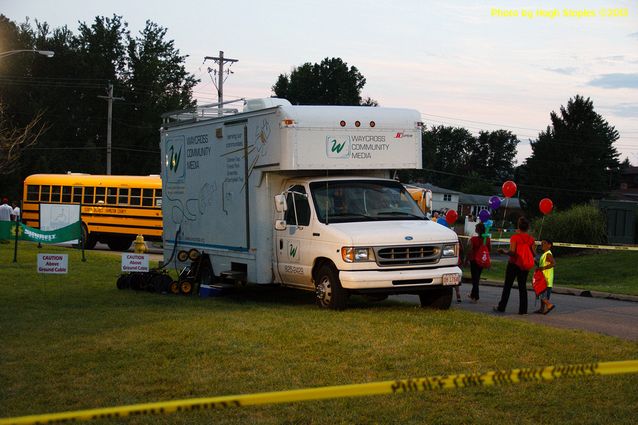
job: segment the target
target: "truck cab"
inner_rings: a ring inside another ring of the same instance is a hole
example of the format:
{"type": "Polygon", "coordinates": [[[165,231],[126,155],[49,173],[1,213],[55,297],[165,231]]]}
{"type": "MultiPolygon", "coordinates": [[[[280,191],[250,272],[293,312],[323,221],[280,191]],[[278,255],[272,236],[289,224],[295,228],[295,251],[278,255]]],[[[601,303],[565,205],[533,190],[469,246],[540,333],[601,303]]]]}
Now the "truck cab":
{"type": "Polygon", "coordinates": [[[448,309],[452,298],[451,287],[460,283],[461,272],[458,266],[458,237],[453,231],[428,220],[404,186],[394,180],[378,178],[334,177],[291,180],[286,182],[287,188],[282,194],[275,197],[275,207],[281,215],[275,223],[273,236],[275,257],[273,266],[278,283],[315,291],[318,303],[324,307],[336,309],[344,308],[349,294],[360,294],[381,297],[396,294],[415,294],[420,296],[422,305],[448,309]]]}

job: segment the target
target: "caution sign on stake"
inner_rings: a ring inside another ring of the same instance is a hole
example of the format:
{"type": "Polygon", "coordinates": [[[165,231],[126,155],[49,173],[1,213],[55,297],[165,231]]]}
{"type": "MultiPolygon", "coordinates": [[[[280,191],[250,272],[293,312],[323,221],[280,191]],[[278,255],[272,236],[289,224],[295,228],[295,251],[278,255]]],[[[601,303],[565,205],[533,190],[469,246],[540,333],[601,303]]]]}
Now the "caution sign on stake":
{"type": "Polygon", "coordinates": [[[38,273],[49,274],[68,274],[68,254],[37,254],[37,269],[38,273]]]}
{"type": "Polygon", "coordinates": [[[127,253],[122,253],[121,272],[149,272],[149,254],[127,253]]]}

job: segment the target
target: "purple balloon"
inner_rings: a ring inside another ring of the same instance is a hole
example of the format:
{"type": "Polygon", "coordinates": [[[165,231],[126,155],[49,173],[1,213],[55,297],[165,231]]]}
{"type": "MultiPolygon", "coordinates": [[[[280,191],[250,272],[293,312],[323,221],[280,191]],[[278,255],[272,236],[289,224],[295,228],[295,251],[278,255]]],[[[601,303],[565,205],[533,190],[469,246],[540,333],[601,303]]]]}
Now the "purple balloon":
{"type": "Polygon", "coordinates": [[[480,221],[484,223],[490,219],[491,215],[489,211],[485,209],[483,210],[481,210],[478,215],[480,220],[480,221]]]}
{"type": "Polygon", "coordinates": [[[496,210],[500,207],[501,203],[501,199],[497,196],[491,196],[489,200],[489,205],[491,209],[496,210]]]}

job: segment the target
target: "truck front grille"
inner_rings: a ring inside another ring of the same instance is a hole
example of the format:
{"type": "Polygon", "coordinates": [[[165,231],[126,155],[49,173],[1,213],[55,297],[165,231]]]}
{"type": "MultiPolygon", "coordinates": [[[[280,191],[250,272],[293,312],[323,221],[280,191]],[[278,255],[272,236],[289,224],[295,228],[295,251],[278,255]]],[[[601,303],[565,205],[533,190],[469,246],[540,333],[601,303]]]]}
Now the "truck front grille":
{"type": "Polygon", "coordinates": [[[375,248],[376,259],[378,266],[391,266],[412,265],[435,264],[439,261],[442,249],[440,245],[409,245],[407,246],[399,246],[375,248]]]}

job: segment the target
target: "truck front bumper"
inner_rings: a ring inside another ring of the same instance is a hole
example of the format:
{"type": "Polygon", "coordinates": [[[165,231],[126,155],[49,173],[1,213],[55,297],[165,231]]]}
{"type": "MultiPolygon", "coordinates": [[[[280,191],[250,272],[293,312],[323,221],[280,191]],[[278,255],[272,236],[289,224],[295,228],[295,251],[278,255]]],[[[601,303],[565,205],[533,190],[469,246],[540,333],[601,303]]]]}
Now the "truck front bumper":
{"type": "Polygon", "coordinates": [[[339,278],[343,288],[355,290],[371,290],[382,289],[409,290],[441,285],[450,286],[456,286],[461,284],[462,270],[456,266],[429,269],[409,270],[391,270],[339,271],[339,278]]]}

